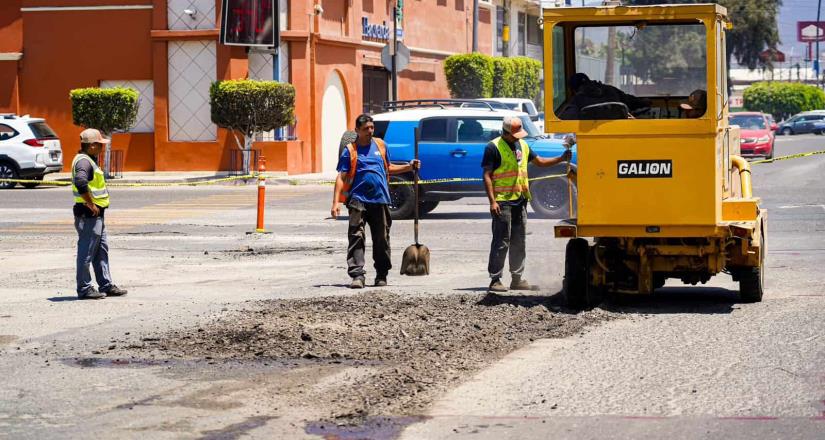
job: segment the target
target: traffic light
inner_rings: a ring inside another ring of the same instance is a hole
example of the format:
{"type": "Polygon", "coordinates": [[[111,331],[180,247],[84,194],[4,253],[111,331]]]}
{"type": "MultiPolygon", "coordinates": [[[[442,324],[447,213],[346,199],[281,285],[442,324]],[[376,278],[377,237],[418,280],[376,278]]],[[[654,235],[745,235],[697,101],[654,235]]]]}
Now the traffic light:
{"type": "Polygon", "coordinates": [[[278,33],[279,29],[278,18],[278,12],[276,6],[276,0],[222,0],[223,10],[221,25],[221,43],[226,45],[274,47],[278,45],[278,33]]]}

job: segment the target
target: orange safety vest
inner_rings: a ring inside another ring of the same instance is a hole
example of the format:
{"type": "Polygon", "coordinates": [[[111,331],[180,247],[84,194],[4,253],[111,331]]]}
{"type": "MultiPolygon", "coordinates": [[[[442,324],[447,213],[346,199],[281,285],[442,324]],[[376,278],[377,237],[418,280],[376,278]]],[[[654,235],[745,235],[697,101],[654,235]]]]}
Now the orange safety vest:
{"type": "MultiPolygon", "coordinates": [[[[349,192],[352,186],[356,174],[357,158],[357,147],[355,141],[347,146],[350,157],[350,168],[343,180],[342,190],[338,201],[345,204],[350,194],[349,192]]],[[[382,139],[373,137],[379,153],[383,159],[386,173],[389,182],[389,164],[386,152],[386,145],[382,139]]]]}

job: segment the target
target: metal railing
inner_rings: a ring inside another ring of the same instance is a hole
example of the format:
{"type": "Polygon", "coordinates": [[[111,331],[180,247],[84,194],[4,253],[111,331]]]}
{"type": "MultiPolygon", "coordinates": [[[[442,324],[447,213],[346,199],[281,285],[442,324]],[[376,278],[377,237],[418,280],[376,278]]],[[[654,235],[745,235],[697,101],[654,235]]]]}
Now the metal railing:
{"type": "Polygon", "coordinates": [[[493,103],[481,100],[469,99],[416,99],[414,100],[408,100],[386,101],[382,104],[385,111],[391,111],[411,108],[432,107],[446,108],[449,107],[464,107],[488,109],[495,112],[497,106],[493,103]]]}

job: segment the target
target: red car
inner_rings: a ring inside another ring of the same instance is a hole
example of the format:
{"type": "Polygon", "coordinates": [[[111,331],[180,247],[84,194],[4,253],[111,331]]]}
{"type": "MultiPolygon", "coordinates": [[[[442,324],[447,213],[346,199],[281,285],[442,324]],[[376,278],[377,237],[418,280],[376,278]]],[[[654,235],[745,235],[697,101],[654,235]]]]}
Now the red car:
{"type": "Polygon", "coordinates": [[[774,158],[774,144],[775,136],[774,131],[776,126],[765,114],[758,112],[736,112],[730,114],[729,119],[730,125],[738,125],[740,128],[740,151],[743,156],[763,156],[768,159],[774,158]]]}

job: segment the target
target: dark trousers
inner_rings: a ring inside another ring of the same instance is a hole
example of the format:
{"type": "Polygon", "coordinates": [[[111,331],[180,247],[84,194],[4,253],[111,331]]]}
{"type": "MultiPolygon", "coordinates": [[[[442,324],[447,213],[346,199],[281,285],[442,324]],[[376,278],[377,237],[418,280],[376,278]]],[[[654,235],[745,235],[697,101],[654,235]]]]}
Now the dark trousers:
{"type": "Polygon", "coordinates": [[[527,213],[526,203],[521,203],[517,205],[500,205],[501,211],[500,215],[492,217],[492,240],[488,266],[488,271],[492,280],[501,278],[506,258],[509,250],[509,266],[511,274],[519,277],[523,274],[526,255],[526,246],[525,241],[527,213]]]}
{"type": "Polygon", "coordinates": [[[367,223],[369,225],[373,249],[372,253],[377,277],[385,278],[392,267],[391,262],[390,235],[391,219],[388,205],[382,204],[366,204],[356,200],[352,200],[347,204],[349,211],[348,246],[347,257],[348,273],[351,278],[364,277],[366,228],[367,223]]]}
{"type": "Polygon", "coordinates": [[[109,268],[107,235],[103,216],[75,216],[75,227],[78,234],[76,269],[77,294],[82,295],[93,289],[92,279],[89,266],[92,266],[99,289],[103,291],[107,290],[113,285],[109,268]]]}

